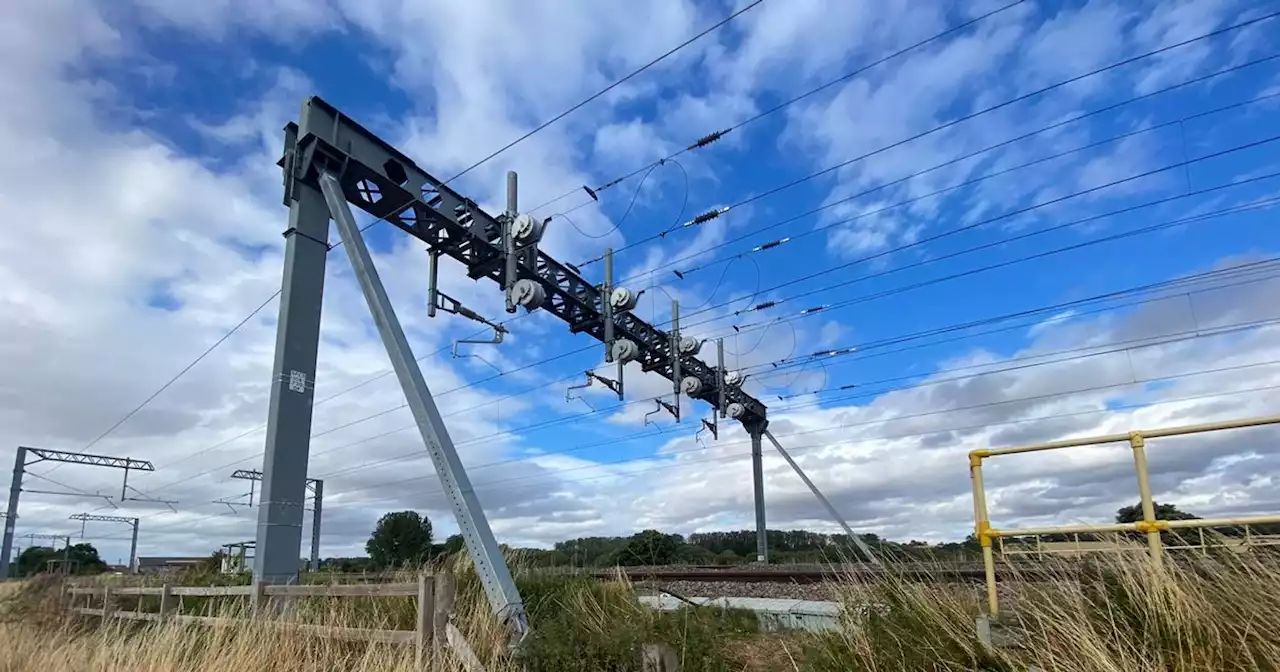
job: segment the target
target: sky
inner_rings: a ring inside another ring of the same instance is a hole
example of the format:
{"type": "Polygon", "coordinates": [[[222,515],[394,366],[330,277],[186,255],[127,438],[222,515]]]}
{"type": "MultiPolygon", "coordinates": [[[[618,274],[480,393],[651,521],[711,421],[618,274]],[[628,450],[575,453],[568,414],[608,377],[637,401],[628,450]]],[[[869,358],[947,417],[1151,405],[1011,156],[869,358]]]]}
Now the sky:
{"type": "MultiPolygon", "coordinates": [[[[551,219],[541,249],[601,283],[604,249],[615,249],[615,281],[642,294],[635,313],[665,328],[678,300],[683,333],[705,340],[701,357],[714,364],[717,338],[749,391],[769,407],[770,429],[856,530],[900,540],[960,540],[973,529],[968,450],[1269,414],[1280,399],[1280,312],[1277,291],[1280,77],[1280,3],[1221,0],[998,2],[767,0],[449,184],[495,215],[505,208],[505,172],[518,172],[521,210],[551,219]],[[712,132],[733,128],[713,144],[680,151],[712,132]],[[724,215],[686,227],[699,214],[728,207],[724,215]]],[[[261,469],[288,209],[281,204],[282,129],[317,94],[394,145],[437,178],[445,180],[741,8],[743,0],[634,3],[391,0],[16,1],[0,27],[0,223],[0,461],[22,445],[151,460],[156,471],[131,473],[123,502],[120,470],[43,462],[28,467],[16,533],[81,533],[73,513],[139,517],[141,555],[201,555],[255,536],[257,510],[234,469],[261,469]],[[217,342],[217,347],[157,395],[157,390],[217,342]]],[[[382,222],[364,236],[499,541],[523,547],[652,528],[681,533],[754,527],[749,444],[741,426],[721,420],[718,440],[698,428],[711,407],[685,400],[679,424],[653,401],[672,392],[668,381],[629,366],[622,403],[599,385],[569,391],[592,369],[606,376],[602,346],[541,311],[517,317],[501,345],[452,343],[484,329],[452,314],[428,318],[425,244],[382,222]]],[[[379,515],[409,508],[428,514],[440,539],[457,529],[342,248],[328,254],[309,476],[325,480],[321,556],[359,555],[379,515]]],[[[986,480],[997,527],[1105,521],[1138,498],[1130,452],[1115,445],[992,460],[986,480]]],[[[1277,431],[1266,427],[1149,442],[1155,498],[1204,516],[1276,513],[1277,431]]],[[[769,527],[839,530],[785,462],[765,445],[765,494],[769,527]]],[[[439,287],[488,320],[507,319],[499,287],[443,259],[439,287]]],[[[112,563],[128,557],[128,526],[89,522],[84,534],[112,563]]]]}

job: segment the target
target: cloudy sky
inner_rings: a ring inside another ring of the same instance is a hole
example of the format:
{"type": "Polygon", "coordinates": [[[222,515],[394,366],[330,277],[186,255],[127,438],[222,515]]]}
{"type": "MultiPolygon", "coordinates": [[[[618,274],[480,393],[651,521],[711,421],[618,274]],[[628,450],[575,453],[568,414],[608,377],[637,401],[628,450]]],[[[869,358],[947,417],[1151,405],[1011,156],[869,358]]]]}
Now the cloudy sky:
{"type": "MultiPolygon", "coordinates": [[[[1280,191],[1280,58],[1275,3],[1221,0],[953,2],[769,0],[451,183],[494,214],[502,209],[505,171],[519,171],[521,206],[552,218],[543,249],[577,265],[617,248],[617,276],[643,295],[637,313],[662,325],[678,299],[686,333],[723,341],[730,366],[748,372],[747,388],[770,407],[771,429],[857,529],[900,539],[961,539],[973,524],[965,453],[973,448],[1266,414],[1280,401],[1279,234],[1273,224],[1280,191]],[[600,191],[598,204],[585,193],[731,126],[725,137],[600,191]],[[702,212],[732,206],[726,214],[696,227],[680,226],[702,212]]],[[[80,531],[67,516],[84,511],[141,517],[141,555],[203,554],[255,535],[256,510],[213,501],[245,501],[249,483],[230,479],[233,469],[261,469],[282,263],[281,130],[308,95],[320,95],[397,146],[440,179],[448,178],[748,3],[676,0],[647,3],[386,0],[16,1],[0,27],[0,222],[0,416],[6,461],[18,445],[150,459],[157,471],[131,475],[132,500],[120,501],[120,471],[72,465],[32,464],[23,488],[87,494],[23,494],[17,534],[80,531]],[[264,302],[265,307],[139,412],[117,423],[264,302]]],[[[383,223],[365,235],[499,540],[521,546],[656,527],[680,533],[752,527],[749,446],[741,429],[723,424],[718,442],[697,427],[710,408],[686,403],[682,424],[654,409],[670,383],[629,369],[623,404],[598,386],[565,394],[602,363],[601,348],[547,315],[520,316],[503,345],[450,345],[478,327],[449,314],[427,319],[425,246],[383,223]]],[[[411,507],[429,513],[440,536],[457,530],[341,248],[329,254],[309,474],[325,481],[322,555],[358,555],[378,515],[411,507]]],[[[1000,526],[1103,520],[1137,497],[1128,451],[1113,447],[995,460],[989,474],[993,517],[1000,526]]],[[[1275,513],[1276,432],[1262,429],[1150,444],[1156,497],[1201,514],[1275,513]]],[[[836,529],[785,462],[770,453],[765,462],[769,526],[836,529]]],[[[490,319],[506,318],[496,285],[468,280],[455,262],[442,262],[442,289],[490,319]]],[[[87,535],[112,562],[127,556],[126,527],[94,522],[87,535]]],[[[587,279],[600,281],[599,262],[581,265],[587,279]]]]}

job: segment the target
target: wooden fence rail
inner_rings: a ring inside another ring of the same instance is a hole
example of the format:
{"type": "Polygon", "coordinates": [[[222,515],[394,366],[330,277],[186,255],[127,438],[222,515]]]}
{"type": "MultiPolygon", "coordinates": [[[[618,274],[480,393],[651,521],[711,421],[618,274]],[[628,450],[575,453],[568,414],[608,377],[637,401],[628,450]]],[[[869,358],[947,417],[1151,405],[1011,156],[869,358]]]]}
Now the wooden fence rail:
{"type": "Polygon", "coordinates": [[[277,617],[254,619],[267,626],[327,638],[414,646],[416,666],[421,670],[445,670],[445,648],[450,646],[469,669],[477,669],[478,663],[460,631],[450,622],[457,583],[450,573],[432,575],[422,574],[416,583],[391,583],[356,585],[268,585],[260,582],[248,586],[192,587],[163,585],[158,587],[70,586],[65,591],[72,612],[84,616],[155,622],[165,621],[214,627],[228,627],[243,623],[246,619],[180,614],[174,598],[183,596],[202,597],[240,596],[250,598],[254,615],[271,613],[270,602],[306,597],[321,598],[366,597],[416,597],[415,629],[411,630],[387,630],[304,624],[277,617]],[[115,598],[122,596],[160,596],[159,612],[125,611],[115,609],[115,598]],[[88,600],[101,599],[101,607],[88,607],[88,600]],[[85,606],[76,606],[77,597],[86,597],[85,606]]]}

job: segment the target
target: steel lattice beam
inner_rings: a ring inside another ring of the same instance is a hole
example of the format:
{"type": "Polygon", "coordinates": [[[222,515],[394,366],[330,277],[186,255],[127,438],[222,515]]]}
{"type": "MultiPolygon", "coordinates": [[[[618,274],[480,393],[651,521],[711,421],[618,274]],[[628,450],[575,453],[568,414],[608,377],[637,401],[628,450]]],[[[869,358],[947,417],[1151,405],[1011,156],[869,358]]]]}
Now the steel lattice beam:
{"type": "MultiPolygon", "coordinates": [[[[234,479],[257,481],[261,481],[263,477],[262,471],[256,470],[238,469],[232,473],[230,477],[234,479]]],[[[307,480],[307,485],[312,486],[321,481],[318,479],[309,477],[307,480]]]]}
{"type": "MultiPolygon", "coordinates": [[[[286,126],[286,152],[279,164],[285,169],[286,204],[292,200],[300,184],[316,188],[321,167],[336,173],[347,201],[371,215],[385,220],[465,265],[469,276],[502,282],[506,257],[502,244],[502,223],[419,167],[412,160],[316,96],[308,100],[311,112],[329,116],[332,142],[309,133],[299,138],[297,124],[286,126]]],[[[601,289],[584,279],[578,272],[540,251],[519,251],[518,277],[537,281],[545,289],[546,299],[540,307],[567,323],[571,331],[605,340],[601,289]]],[[[641,368],[672,379],[671,335],[631,313],[615,315],[614,336],[637,343],[641,368]]],[[[702,382],[700,391],[690,396],[716,406],[720,398],[716,369],[693,356],[680,356],[680,377],[694,376],[702,382]]],[[[739,387],[725,386],[724,403],[741,403],[745,410],[739,419],[745,424],[766,419],[766,407],[739,387]]]]}
{"type": "Polygon", "coordinates": [[[69,519],[74,520],[93,522],[111,522],[133,524],[139,519],[135,517],[128,517],[101,515],[84,513],[70,515],[69,519]]]}
{"type": "Polygon", "coordinates": [[[154,465],[149,461],[101,455],[26,447],[26,451],[37,458],[28,464],[38,461],[50,461],[110,467],[142,471],[155,471],[154,465]]]}

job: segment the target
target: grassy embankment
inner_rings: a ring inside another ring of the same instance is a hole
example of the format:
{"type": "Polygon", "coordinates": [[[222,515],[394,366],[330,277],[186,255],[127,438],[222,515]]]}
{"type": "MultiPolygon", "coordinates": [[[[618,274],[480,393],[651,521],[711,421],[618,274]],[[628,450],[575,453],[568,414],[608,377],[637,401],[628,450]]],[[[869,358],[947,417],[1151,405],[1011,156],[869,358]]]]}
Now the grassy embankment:
{"type": "MultiPolygon", "coordinates": [[[[840,632],[821,634],[757,634],[753,617],[706,608],[659,615],[636,605],[633,588],[623,582],[601,584],[584,578],[523,576],[520,581],[534,628],[522,661],[506,660],[474,577],[461,565],[457,621],[493,671],[516,670],[523,661],[532,671],[640,670],[638,646],[661,641],[674,647],[687,672],[761,670],[867,671],[914,670],[1026,670],[1030,664],[1044,670],[1140,672],[1151,670],[1186,672],[1280,670],[1280,560],[1267,554],[1211,558],[1187,557],[1163,573],[1152,574],[1140,557],[1102,557],[1083,577],[1070,565],[1057,566],[1052,581],[1002,583],[1006,634],[1022,644],[988,651],[976,640],[973,623],[982,603],[979,587],[886,580],[847,586],[841,593],[850,615],[840,632]],[[881,609],[857,609],[870,602],[881,609]]],[[[0,670],[139,672],[179,670],[197,672],[231,669],[396,671],[413,669],[410,647],[348,643],[286,634],[248,621],[241,627],[211,629],[173,625],[114,624],[102,629],[92,620],[69,622],[54,609],[57,587],[45,580],[5,585],[0,625],[0,670]]],[[[296,613],[309,621],[358,627],[411,628],[413,607],[411,598],[353,599],[300,601],[296,613]]],[[[185,614],[208,610],[227,615],[243,608],[227,597],[219,603],[184,604],[185,614]]]]}

